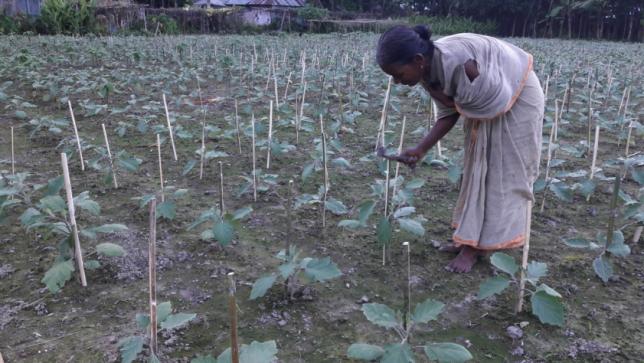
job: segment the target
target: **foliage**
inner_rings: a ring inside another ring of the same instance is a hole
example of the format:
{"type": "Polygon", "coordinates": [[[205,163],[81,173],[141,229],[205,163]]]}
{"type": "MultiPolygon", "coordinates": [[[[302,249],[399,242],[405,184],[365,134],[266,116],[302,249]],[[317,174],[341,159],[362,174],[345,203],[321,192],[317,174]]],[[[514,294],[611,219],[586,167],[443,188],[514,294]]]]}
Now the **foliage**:
{"type": "Polygon", "coordinates": [[[186,229],[191,230],[205,223],[210,226],[201,233],[201,239],[208,241],[213,239],[220,243],[222,246],[226,246],[231,243],[235,236],[235,232],[240,226],[240,221],[248,217],[253,210],[252,207],[245,207],[235,211],[232,213],[225,213],[222,216],[219,209],[211,208],[201,213],[200,216],[186,229]]]}
{"type": "Polygon", "coordinates": [[[474,33],[492,35],[497,34],[498,32],[496,23],[492,20],[488,20],[484,22],[475,21],[470,18],[460,17],[446,17],[426,16],[416,15],[408,18],[409,25],[425,25],[431,27],[432,34],[441,35],[448,35],[467,32],[474,33]]]}
{"type": "MultiPolygon", "coordinates": [[[[526,288],[532,304],[532,313],[539,318],[542,323],[563,327],[564,323],[564,306],[562,302],[562,296],[552,288],[543,283],[539,283],[539,279],[543,277],[547,274],[547,267],[546,263],[531,261],[523,272],[527,281],[534,289],[526,288]]],[[[496,252],[491,256],[490,260],[493,266],[504,273],[487,279],[479,286],[478,299],[485,299],[501,293],[505,290],[512,284],[518,284],[517,274],[522,268],[516,263],[513,257],[501,252],[496,252]]]]}
{"type": "Polygon", "coordinates": [[[42,26],[42,31],[47,34],[86,34],[96,32],[96,26],[94,14],[94,7],[93,0],[45,0],[41,10],[41,14],[39,19],[42,26]]]}
{"type": "MultiPolygon", "coordinates": [[[[240,348],[239,359],[239,363],[271,363],[276,361],[277,347],[276,342],[272,340],[264,342],[253,341],[250,345],[242,344],[240,348]]],[[[231,349],[229,348],[219,355],[217,359],[213,358],[211,355],[203,356],[199,356],[191,360],[190,363],[231,363],[231,349]]]]}
{"type": "Polygon", "coordinates": [[[409,345],[409,340],[413,330],[418,324],[425,324],[436,319],[446,305],[430,298],[421,303],[417,304],[412,314],[403,321],[402,314],[386,305],[377,303],[369,303],[362,306],[363,315],[375,325],[394,330],[402,342],[389,344],[383,347],[364,343],[355,343],[350,346],[347,351],[348,358],[369,361],[377,361],[383,363],[403,363],[414,362],[413,348],[422,348],[427,357],[432,361],[442,362],[465,362],[474,358],[464,346],[453,343],[431,343],[418,347],[409,345]]]}
{"type": "Polygon", "coordinates": [[[282,249],[275,257],[283,262],[278,268],[276,272],[263,276],[254,283],[251,291],[250,298],[252,300],[263,297],[280,276],[285,281],[287,294],[291,300],[296,292],[296,281],[311,282],[322,282],[339,277],[342,273],[338,268],[336,264],[331,261],[329,257],[320,259],[307,257],[303,258],[300,257],[301,251],[294,246],[290,246],[288,251],[282,249]]]}
{"type": "Polygon", "coordinates": [[[328,17],[329,13],[328,9],[317,7],[310,4],[306,4],[306,5],[297,9],[297,15],[302,18],[306,20],[317,20],[324,19],[328,17]]]}

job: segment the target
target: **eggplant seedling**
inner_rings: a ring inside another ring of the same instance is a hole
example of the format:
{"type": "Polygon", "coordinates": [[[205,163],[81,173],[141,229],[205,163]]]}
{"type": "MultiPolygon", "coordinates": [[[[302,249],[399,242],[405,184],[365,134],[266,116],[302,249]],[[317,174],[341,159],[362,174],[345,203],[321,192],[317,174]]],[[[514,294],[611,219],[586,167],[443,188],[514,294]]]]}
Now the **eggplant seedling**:
{"type": "Polygon", "coordinates": [[[219,242],[223,246],[227,246],[235,238],[235,230],[239,228],[240,221],[248,217],[253,210],[252,207],[245,207],[235,211],[232,213],[225,213],[222,215],[219,208],[212,208],[202,212],[198,218],[186,230],[191,230],[205,223],[206,223],[210,226],[201,233],[201,239],[206,241],[215,240],[219,242]]]}

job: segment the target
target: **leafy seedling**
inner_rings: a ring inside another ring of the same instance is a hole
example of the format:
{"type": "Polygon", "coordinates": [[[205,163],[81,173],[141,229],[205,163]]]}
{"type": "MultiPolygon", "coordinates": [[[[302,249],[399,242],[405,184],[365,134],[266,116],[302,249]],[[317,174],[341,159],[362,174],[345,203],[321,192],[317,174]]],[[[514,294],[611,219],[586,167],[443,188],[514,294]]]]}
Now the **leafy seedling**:
{"type": "Polygon", "coordinates": [[[201,213],[199,217],[186,230],[191,230],[205,224],[209,227],[201,232],[201,239],[208,241],[215,240],[223,246],[229,245],[235,237],[235,231],[240,228],[240,222],[244,219],[248,217],[253,210],[252,207],[245,207],[235,211],[232,213],[226,213],[222,216],[219,209],[213,208],[207,210],[201,213]]]}

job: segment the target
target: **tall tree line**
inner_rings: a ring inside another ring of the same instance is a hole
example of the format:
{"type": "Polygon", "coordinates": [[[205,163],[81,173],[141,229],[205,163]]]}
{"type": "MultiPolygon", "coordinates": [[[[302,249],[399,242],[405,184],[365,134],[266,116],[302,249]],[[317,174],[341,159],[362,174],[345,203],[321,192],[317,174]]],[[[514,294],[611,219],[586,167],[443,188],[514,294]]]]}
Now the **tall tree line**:
{"type": "Polygon", "coordinates": [[[353,11],[373,14],[379,16],[401,16],[415,14],[433,16],[460,16],[479,21],[493,21],[497,24],[499,36],[549,37],[641,41],[644,37],[644,17],[642,0],[399,0],[308,0],[313,4],[325,7],[332,11],[353,11]]]}

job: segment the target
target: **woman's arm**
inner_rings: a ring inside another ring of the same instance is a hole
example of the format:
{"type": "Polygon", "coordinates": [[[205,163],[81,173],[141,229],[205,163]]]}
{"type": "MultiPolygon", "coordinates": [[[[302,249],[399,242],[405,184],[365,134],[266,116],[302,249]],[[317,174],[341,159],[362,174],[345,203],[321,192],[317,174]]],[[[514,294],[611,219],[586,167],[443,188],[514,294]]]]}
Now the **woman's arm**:
{"type": "Polygon", "coordinates": [[[460,115],[457,113],[439,119],[429,132],[416,147],[407,149],[400,155],[402,160],[408,160],[404,164],[412,165],[418,162],[427,152],[430,149],[454,127],[460,115]]]}

